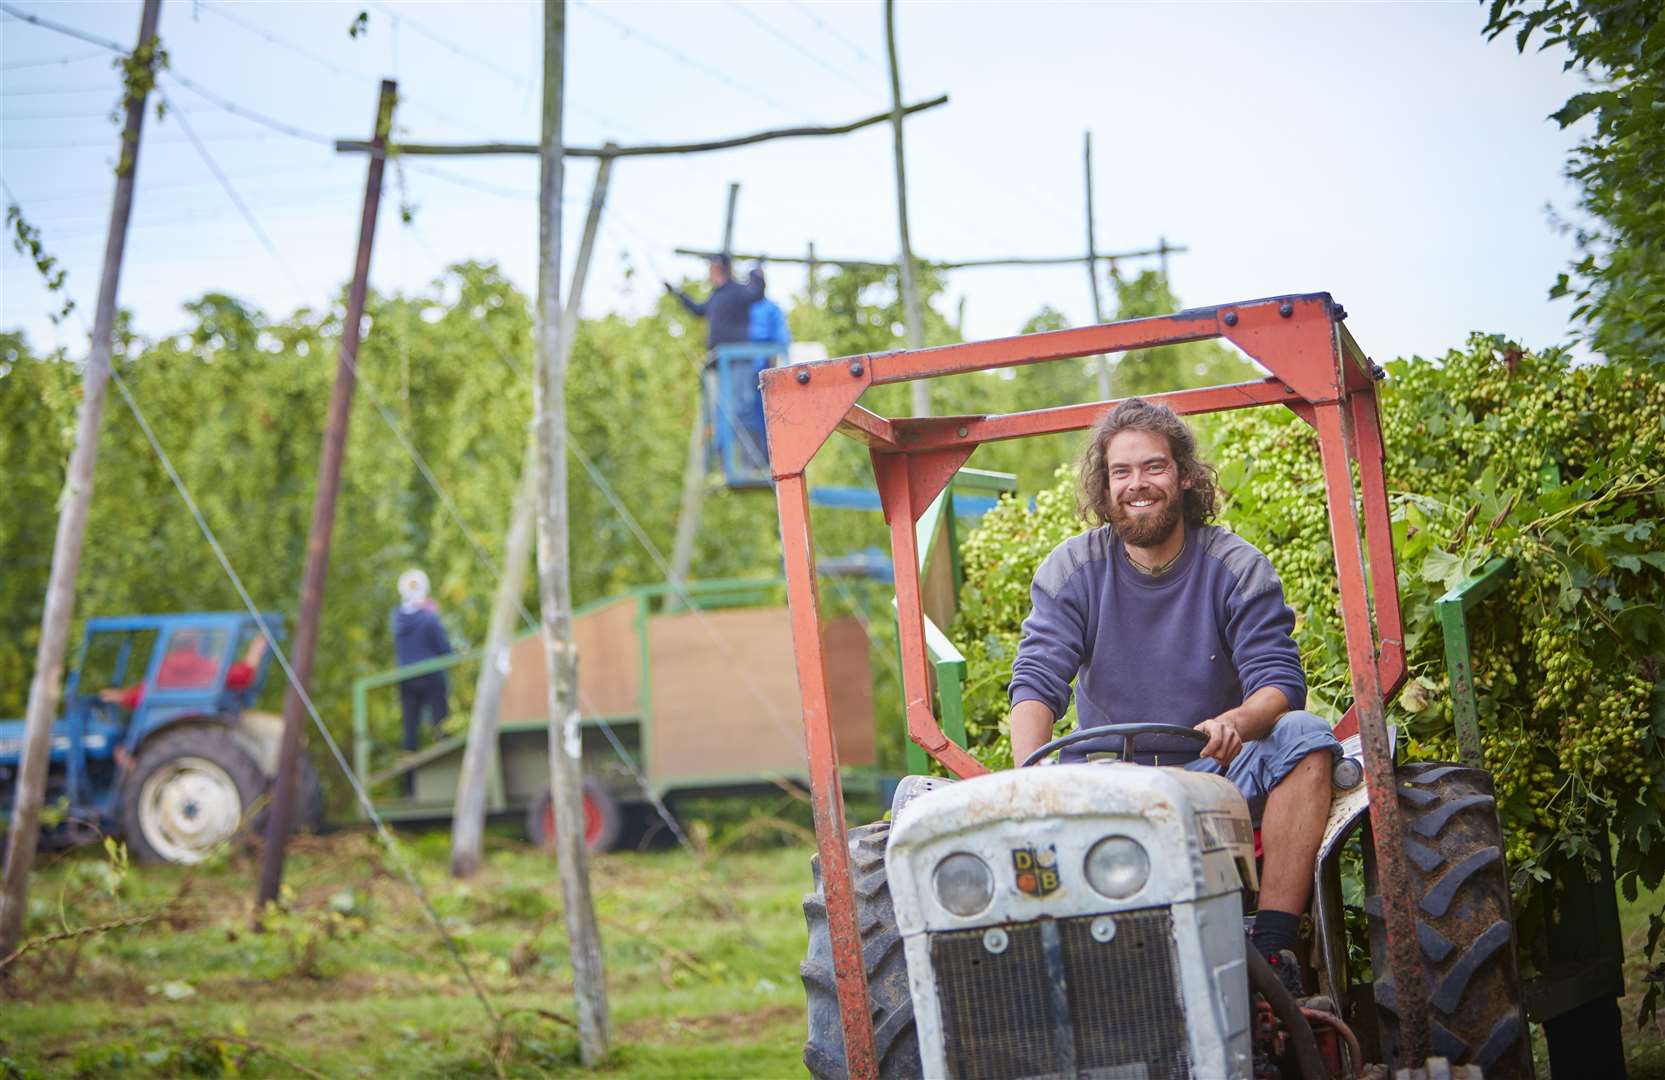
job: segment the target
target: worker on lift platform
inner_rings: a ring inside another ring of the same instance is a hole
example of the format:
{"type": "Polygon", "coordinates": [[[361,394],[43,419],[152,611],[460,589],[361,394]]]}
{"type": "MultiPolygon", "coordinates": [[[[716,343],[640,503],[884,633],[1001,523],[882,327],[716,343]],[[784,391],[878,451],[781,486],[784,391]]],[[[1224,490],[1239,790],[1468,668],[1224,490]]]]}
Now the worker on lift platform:
{"type": "Polygon", "coordinates": [[[680,301],[690,313],[707,321],[707,347],[713,350],[721,345],[750,342],[751,309],[753,305],[763,298],[764,286],[761,272],[754,269],[744,284],[733,280],[731,259],[725,254],[713,257],[708,263],[708,278],[713,290],[705,301],[697,301],[667,282],[663,283],[666,290],[680,301]]]}
{"type": "Polygon", "coordinates": [[[759,372],[784,353],[789,337],[780,307],[764,298],[765,282],[761,269],[753,268],[744,285],[733,280],[731,259],[724,254],[710,258],[707,271],[713,288],[705,302],[696,301],[667,282],[664,287],[692,314],[707,320],[709,353],[702,374],[702,411],[708,462],[719,466],[729,488],[768,488],[767,456],[761,400],[756,383],[759,372]]]}

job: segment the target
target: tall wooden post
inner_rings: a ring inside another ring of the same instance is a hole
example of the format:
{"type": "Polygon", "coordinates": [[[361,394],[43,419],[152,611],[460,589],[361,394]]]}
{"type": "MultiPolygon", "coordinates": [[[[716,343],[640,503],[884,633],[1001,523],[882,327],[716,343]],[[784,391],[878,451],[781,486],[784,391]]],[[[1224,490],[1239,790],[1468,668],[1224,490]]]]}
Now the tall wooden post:
{"type": "Polygon", "coordinates": [[[581,1061],[589,1067],[600,1063],[609,1052],[610,1025],[601,946],[590,887],[582,799],[580,716],[577,703],[577,658],[573,643],[566,449],[564,322],[561,301],[561,199],[564,179],[562,130],[565,26],[565,0],[546,0],[544,7],[545,52],[541,150],[537,360],[534,384],[534,421],[541,460],[538,471],[537,560],[548,691],[548,744],[557,854],[573,975],[581,1061]]]}
{"type": "MultiPolygon", "coordinates": [[[[133,198],[143,122],[150,85],[147,78],[127,88],[126,109],[102,275],[88,357],[83,374],[83,400],[77,423],[76,440],[68,465],[26,715],[23,752],[9,821],[3,877],[0,881],[0,957],[12,953],[20,942],[27,903],[27,889],[34,862],[51,745],[51,729],[59,710],[68,634],[74,608],[75,590],[93,487],[100,429],[109,376],[118,288],[133,198]]],[[[150,75],[155,71],[160,0],[145,0],[134,56],[146,60],[150,75]]]]}
{"type": "Polygon", "coordinates": [[[809,241],[807,253],[807,298],[811,304],[815,303],[816,294],[818,285],[818,266],[814,241],[809,241]]]}
{"type": "MultiPolygon", "coordinates": [[[[529,438],[506,540],[505,561],[498,581],[454,805],[451,874],[460,878],[472,876],[480,868],[488,774],[496,757],[499,714],[503,687],[509,671],[510,641],[518,612],[531,548],[537,493],[538,446],[535,435],[529,438]]],[[[560,345],[564,362],[569,361],[576,336],[583,294],[606,197],[613,158],[605,155],[599,162],[568,301],[563,310],[560,345]]]]}
{"type": "MultiPolygon", "coordinates": [[[[705,495],[706,453],[705,445],[707,416],[716,424],[721,402],[717,400],[717,379],[702,377],[697,400],[700,404],[693,420],[685,465],[681,502],[671,556],[671,582],[679,585],[686,582],[691,566],[705,495]]],[[[721,254],[731,255],[739,183],[730,183],[727,200],[721,254]]],[[[679,598],[671,597],[667,604],[673,608],[679,605],[679,598]]],[[[714,363],[714,356],[707,356],[707,364],[714,363]]]]}
{"type": "MultiPolygon", "coordinates": [[[[382,192],[385,154],[373,151],[369,162],[354,269],[342,331],[338,364],[325,430],[294,639],[290,656],[294,677],[285,694],[282,736],[256,899],[257,910],[278,898],[296,793],[298,765],[304,750],[307,713],[301,695],[310,685],[326,582],[337,497],[356,378],[355,374],[374,236],[382,192]]],[[[378,96],[373,142],[379,152],[385,146],[396,101],[396,83],[383,79],[378,96]]]]}
{"type": "MultiPolygon", "coordinates": [[[[924,347],[923,317],[909,230],[904,150],[903,122],[904,116],[894,23],[894,0],[884,0],[886,38],[892,96],[892,122],[900,244],[900,274],[902,295],[909,349],[924,347]]],[[[927,416],[931,414],[928,384],[924,379],[910,382],[912,409],[914,416],[927,416]]]]}
{"type": "MultiPolygon", "coordinates": [[[[1105,322],[1097,273],[1097,262],[1092,163],[1091,132],[1084,132],[1084,153],[1087,253],[1087,268],[1091,290],[1094,321],[1100,324],[1105,322]]],[[[1108,400],[1111,395],[1109,361],[1107,356],[1101,355],[1093,358],[1096,365],[1099,400],[1108,400]]]]}
{"type": "Polygon", "coordinates": [[[733,236],[735,224],[737,197],[740,187],[739,182],[730,182],[728,193],[722,249],[723,256],[731,256],[733,251],[733,236]]]}

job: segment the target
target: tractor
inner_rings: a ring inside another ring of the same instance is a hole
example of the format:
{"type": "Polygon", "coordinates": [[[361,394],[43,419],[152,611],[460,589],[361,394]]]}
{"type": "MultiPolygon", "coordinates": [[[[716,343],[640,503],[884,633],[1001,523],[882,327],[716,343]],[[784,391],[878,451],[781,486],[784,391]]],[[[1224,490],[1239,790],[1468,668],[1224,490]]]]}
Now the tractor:
{"type": "Polygon", "coordinates": [[[815,891],[806,898],[808,1037],[803,1060],[814,1077],[1352,1077],[1374,1062],[1404,1076],[1531,1077],[1532,1064],[1491,775],[1472,764],[1397,764],[1385,707],[1407,675],[1375,383],[1382,376],[1344,327],[1345,310],[1324,293],[1284,296],[1016,338],[839,359],[761,373],[788,587],[816,822],[815,891]],[[1313,928],[1301,958],[1303,994],[1286,990],[1243,932],[1258,884],[1254,833],[1246,801],[1219,777],[1133,763],[1142,739],[1186,737],[1194,720],[1079,730],[1044,746],[1019,768],[993,773],[944,733],[932,673],[940,632],[925,612],[932,592],[919,573],[917,524],[954,473],[983,442],[1089,429],[1116,401],[1075,404],[1015,414],[884,418],[857,403],[867,388],[919,379],[1209,339],[1227,339],[1270,373],[1259,381],[1146,396],[1186,415],[1281,404],[1314,428],[1322,460],[1354,702],[1334,731],[1346,753],[1334,769],[1334,802],[1314,873],[1313,928]],[[867,444],[890,531],[908,734],[948,775],[908,777],[897,790],[888,821],[847,826],[829,698],[804,469],[835,431],[867,444]],[[1351,981],[1339,860],[1353,837],[1362,853],[1367,930],[1354,951],[1370,955],[1372,985],[1351,981]],[[1087,739],[1111,762],[1041,765],[1043,756],[1087,739]]]}
{"type": "MultiPolygon", "coordinates": [[[[258,622],[244,613],[196,613],[90,618],[87,623],[76,663],[65,683],[62,718],[53,725],[46,792],[49,826],[43,824],[42,843],[59,847],[109,835],[123,838],[135,861],[195,864],[258,823],[276,767],[282,724],[279,716],[251,711],[267,679],[271,658],[258,622]]],[[[0,721],[0,806],[12,806],[24,740],[23,721],[0,721]]],[[[296,825],[316,828],[323,816],[323,801],[317,773],[302,760],[296,825]]],[[[282,618],[268,613],[263,622],[281,637],[282,618]]]]}

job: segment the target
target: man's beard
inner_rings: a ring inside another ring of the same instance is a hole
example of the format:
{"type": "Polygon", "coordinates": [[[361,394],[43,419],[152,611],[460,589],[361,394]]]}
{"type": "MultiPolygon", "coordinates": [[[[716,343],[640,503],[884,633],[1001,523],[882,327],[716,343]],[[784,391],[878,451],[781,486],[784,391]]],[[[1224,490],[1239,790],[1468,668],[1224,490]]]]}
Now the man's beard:
{"type": "Polygon", "coordinates": [[[1124,503],[1136,499],[1150,498],[1163,499],[1162,492],[1148,489],[1127,495],[1110,506],[1110,522],[1118,537],[1125,543],[1135,547],[1152,547],[1167,540],[1181,523],[1183,493],[1177,491],[1163,502],[1155,512],[1147,511],[1136,514],[1127,509],[1124,503]]]}

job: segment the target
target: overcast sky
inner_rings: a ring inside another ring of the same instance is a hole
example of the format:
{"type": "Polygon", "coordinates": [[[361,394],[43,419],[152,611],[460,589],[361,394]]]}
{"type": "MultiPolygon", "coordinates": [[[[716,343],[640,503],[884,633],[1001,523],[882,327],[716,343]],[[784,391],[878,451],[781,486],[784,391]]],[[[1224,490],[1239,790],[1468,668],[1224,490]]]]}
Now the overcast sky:
{"type": "MultiPolygon", "coordinates": [[[[1545,301],[1545,290],[1573,252],[1545,209],[1570,217],[1575,193],[1560,174],[1574,137],[1543,119],[1579,87],[1556,54],[1517,55],[1509,41],[1485,42],[1480,3],[1185,4],[899,3],[896,17],[905,96],[911,101],[947,93],[951,103],[907,122],[912,240],[923,258],[1077,254],[1084,245],[1082,132],[1093,132],[1100,250],[1144,249],[1163,237],[1190,250],[1172,258],[1173,285],[1188,306],[1326,289],[1348,305],[1353,333],[1376,358],[1441,352],[1477,328],[1547,345],[1566,336],[1566,307],[1545,301]]],[[[248,120],[164,76],[172,117],[147,123],[121,300],[147,334],[183,327],[181,304],[209,290],[228,291],[277,315],[328,301],[350,273],[366,161],[331,149],[334,136],[363,137],[372,122],[377,78],[397,77],[403,97],[397,123],[407,141],[537,140],[542,19],[535,3],[243,3],[167,0],[160,27],[174,72],[227,102],[297,129],[292,136],[248,120]],[[254,220],[251,225],[187,135],[197,135],[254,220]],[[367,32],[355,39],[347,30],[357,11],[368,10],[367,32]]],[[[807,122],[839,123],[889,107],[881,3],[630,3],[584,0],[568,5],[567,141],[687,141],[807,122]]],[[[646,310],[662,277],[702,271],[672,248],[718,244],[728,183],[740,182],[737,249],[891,259],[898,248],[890,132],[882,125],[845,138],[785,142],[689,158],[619,162],[585,313],[646,310]]],[[[68,287],[90,319],[103,250],[118,132],[109,117],[120,86],[104,49],[0,15],[0,175],[68,273],[68,287]]],[[[457,259],[495,260],[529,293],[535,285],[535,158],[413,160],[403,172],[414,225],[384,212],[371,279],[379,291],[419,289],[457,259]]],[[[963,296],[967,337],[1006,336],[1047,303],[1080,324],[1093,318],[1085,271],[1070,267],[958,271],[950,279],[950,312],[963,296]]],[[[85,348],[81,323],[54,324],[34,267],[6,245],[0,326],[25,329],[37,345],[85,348]]],[[[12,6],[124,44],[134,40],[141,4],[12,1],[12,6]]],[[[595,166],[574,160],[566,173],[569,265],[595,166]]],[[[802,274],[778,268],[771,288],[800,289],[802,274]]]]}

